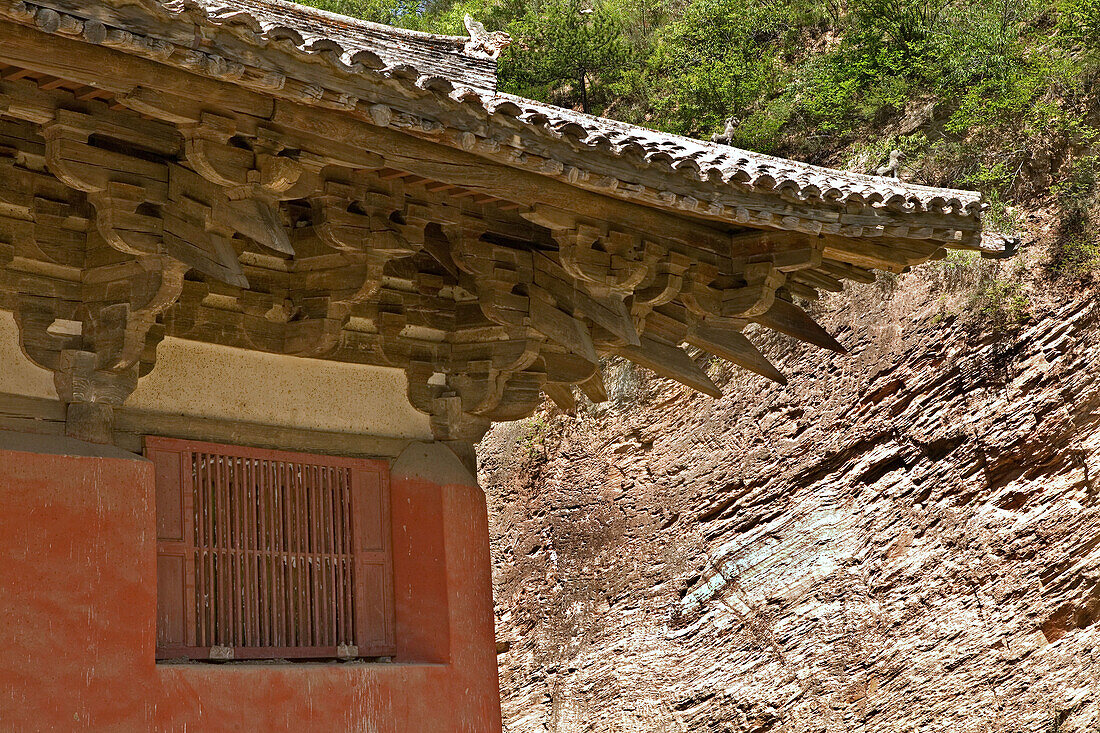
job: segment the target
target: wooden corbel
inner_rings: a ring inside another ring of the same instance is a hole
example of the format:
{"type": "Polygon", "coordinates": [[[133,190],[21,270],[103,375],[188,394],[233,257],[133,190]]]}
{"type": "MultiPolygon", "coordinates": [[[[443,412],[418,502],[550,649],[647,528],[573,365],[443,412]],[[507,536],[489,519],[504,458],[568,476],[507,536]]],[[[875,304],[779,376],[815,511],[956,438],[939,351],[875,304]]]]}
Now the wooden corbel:
{"type": "Polygon", "coordinates": [[[35,364],[54,372],[59,398],[67,404],[67,435],[92,442],[108,443],[112,440],[113,408],[120,406],[134,389],[139,375],[151,368],[152,355],[164,332],[157,323],[157,317],[176,301],[182,290],[186,265],[166,255],[151,255],[85,271],[80,303],[50,298],[26,298],[15,312],[22,350],[35,364]]]}
{"type": "MultiPolygon", "coordinates": [[[[122,153],[93,144],[93,135],[99,132],[97,118],[59,109],[55,120],[42,126],[46,140],[47,164],[53,174],[69,186],[85,193],[95,212],[96,230],[113,249],[139,258],[167,254],[207,275],[240,287],[248,286],[230,241],[233,231],[214,222],[213,207],[220,200],[202,178],[174,163],[157,161],[153,155],[138,156],[122,153]]],[[[108,132],[119,134],[113,126],[108,132]]]]}
{"type": "Polygon", "coordinates": [[[462,399],[463,412],[496,420],[518,419],[509,415],[522,416],[531,401],[536,407],[540,399],[541,386],[537,386],[525,396],[521,392],[520,385],[532,380],[537,381],[541,378],[536,372],[527,372],[540,355],[540,341],[529,337],[524,328],[505,334],[504,340],[463,343],[451,343],[446,371],[448,383],[462,399]]]}
{"type": "Polygon", "coordinates": [[[712,285],[719,279],[719,271],[717,267],[706,263],[697,263],[690,266],[684,276],[683,288],[680,294],[680,298],[687,310],[697,316],[704,317],[710,315],[721,316],[722,291],[712,285]]]}
{"type": "Polygon", "coordinates": [[[678,252],[669,252],[652,267],[648,276],[634,292],[634,307],[643,306],[647,308],[653,308],[670,302],[680,294],[684,285],[684,276],[692,262],[690,258],[678,252]]]}
{"type": "Polygon", "coordinates": [[[527,287],[533,280],[533,266],[531,252],[498,245],[481,239],[486,229],[484,221],[471,217],[464,217],[460,223],[444,225],[442,229],[451,246],[450,253],[457,268],[471,277],[477,292],[481,309],[488,319],[503,326],[524,326],[529,315],[530,307],[528,296],[515,292],[519,286],[527,287]]]}
{"type": "Polygon", "coordinates": [[[585,222],[568,212],[543,206],[535,206],[531,211],[521,214],[524,218],[548,229],[559,247],[559,258],[561,266],[593,295],[600,296],[612,295],[621,299],[631,294],[650,275],[650,269],[665,253],[658,245],[634,234],[608,229],[605,223],[585,222]]]}
{"type": "Polygon", "coordinates": [[[457,444],[478,442],[491,426],[490,417],[472,414],[463,407],[467,401],[459,393],[463,379],[455,380],[453,376],[447,373],[449,344],[430,345],[417,344],[402,335],[405,322],[403,315],[398,313],[385,313],[380,319],[383,352],[390,363],[405,370],[407,380],[407,395],[412,407],[429,416],[433,437],[438,440],[457,444]]]}
{"type": "Polygon", "coordinates": [[[261,245],[280,253],[293,256],[294,250],[279,213],[279,201],[296,196],[289,193],[307,171],[307,166],[292,158],[280,155],[283,147],[274,133],[265,134],[262,130],[249,140],[250,145],[234,144],[237,131],[235,119],[202,112],[198,124],[180,125],[184,140],[184,154],[191,167],[206,180],[223,190],[211,207],[214,222],[251,239],[261,245]]]}
{"type": "Polygon", "coordinates": [[[116,265],[97,267],[85,272],[83,292],[84,303],[80,310],[82,329],[82,348],[96,354],[98,370],[123,373],[138,365],[163,335],[155,326],[158,316],[177,301],[182,291],[187,265],[167,255],[140,258],[116,265]],[[156,339],[153,344],[148,343],[150,338],[156,339]]]}
{"type": "Polygon", "coordinates": [[[736,276],[721,276],[717,267],[706,264],[693,265],[687,272],[681,300],[689,311],[699,317],[740,318],[744,319],[765,313],[774,302],[776,290],[786,282],[786,275],[768,262],[758,262],[745,265],[743,271],[736,276]],[[722,279],[728,280],[736,278],[743,282],[722,286],[717,285],[722,279]]]}
{"type": "Polygon", "coordinates": [[[223,193],[203,178],[182,166],[173,164],[169,170],[169,204],[163,211],[165,248],[173,256],[211,278],[236,287],[247,288],[248,282],[240,265],[237,251],[232,242],[234,230],[219,221],[215,214],[215,208],[223,199],[223,193]]]}
{"type": "Polygon", "coordinates": [[[163,231],[159,211],[168,201],[168,164],[98,146],[92,143],[92,137],[97,131],[96,120],[90,116],[59,109],[54,120],[42,126],[42,133],[46,141],[46,162],[51,172],[67,185],[86,194],[96,213],[96,227],[103,238],[114,248],[124,253],[140,256],[163,253],[163,231]]]}
{"type": "Polygon", "coordinates": [[[336,180],[324,180],[321,185],[321,193],[311,199],[314,230],[322,242],[339,251],[349,254],[370,256],[383,263],[391,259],[412,255],[424,245],[424,226],[416,223],[405,223],[407,207],[403,194],[361,189],[355,185],[336,180]]]}
{"type": "Polygon", "coordinates": [[[588,324],[574,313],[570,304],[561,302],[553,292],[537,284],[535,272],[535,255],[530,251],[504,246],[480,239],[482,228],[474,223],[443,228],[451,237],[453,260],[459,269],[471,276],[482,312],[492,322],[505,327],[530,329],[532,337],[551,342],[595,365],[598,357],[588,324]]]}
{"type": "Polygon", "coordinates": [[[339,345],[340,335],[354,307],[375,297],[380,289],[386,265],[393,260],[414,255],[424,244],[424,227],[416,223],[401,223],[405,212],[404,195],[366,190],[353,184],[337,180],[324,180],[320,194],[311,199],[313,225],[295,233],[298,238],[315,237],[317,241],[340,254],[331,261],[333,266],[313,273],[306,279],[316,285],[323,280],[327,296],[311,297],[312,307],[301,306],[306,317],[288,325],[286,352],[306,356],[320,356],[329,353],[339,345]]]}
{"type": "Polygon", "coordinates": [[[114,409],[122,405],[136,387],[138,376],[137,365],[121,372],[105,371],[97,368],[98,359],[96,353],[80,350],[66,350],[61,352],[59,369],[55,373],[55,384],[61,400],[66,403],[66,435],[89,442],[107,444],[113,442],[114,409]]]}
{"type": "Polygon", "coordinates": [[[785,273],[777,269],[769,261],[746,265],[742,277],[745,282],[744,286],[723,290],[722,295],[720,315],[727,318],[750,318],[767,312],[774,302],[777,289],[785,283],[786,279],[785,273]]]}

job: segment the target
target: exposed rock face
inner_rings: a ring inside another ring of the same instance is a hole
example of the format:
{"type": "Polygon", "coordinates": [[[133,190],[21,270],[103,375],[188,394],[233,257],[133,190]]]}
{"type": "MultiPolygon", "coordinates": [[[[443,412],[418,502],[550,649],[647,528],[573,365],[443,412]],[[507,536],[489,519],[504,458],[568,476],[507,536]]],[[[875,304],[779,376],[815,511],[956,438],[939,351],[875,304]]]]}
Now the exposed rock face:
{"type": "Polygon", "coordinates": [[[1100,720],[1100,308],[1083,294],[1034,306],[1029,325],[1008,334],[983,334],[963,295],[941,295],[943,265],[915,275],[837,296],[816,313],[853,353],[834,356],[775,337],[764,349],[791,379],[788,387],[708,364],[727,396],[715,401],[628,368],[619,369],[611,403],[569,418],[554,414],[496,428],[481,446],[482,481],[489,495],[505,728],[512,733],[595,731],[889,731],[1099,731],[1100,720]]]}

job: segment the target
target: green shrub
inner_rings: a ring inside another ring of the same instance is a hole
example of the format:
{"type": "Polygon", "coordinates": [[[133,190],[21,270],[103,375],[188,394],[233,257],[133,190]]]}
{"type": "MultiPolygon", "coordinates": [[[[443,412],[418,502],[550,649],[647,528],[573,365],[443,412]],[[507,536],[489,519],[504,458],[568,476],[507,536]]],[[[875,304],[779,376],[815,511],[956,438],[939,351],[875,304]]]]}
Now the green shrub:
{"type": "Polygon", "coordinates": [[[1060,30],[1068,38],[1080,43],[1091,50],[1100,49],[1100,0],[1068,0],[1060,7],[1060,30]]]}
{"type": "Polygon", "coordinates": [[[985,279],[973,293],[969,304],[970,318],[982,328],[997,331],[1010,331],[1018,329],[1026,323],[1030,317],[1031,301],[1021,281],[1012,279],[1004,279],[995,276],[985,279]]]}
{"type": "Polygon", "coordinates": [[[564,106],[576,107],[587,113],[607,105],[608,99],[605,93],[609,81],[616,79],[631,62],[633,51],[627,43],[618,15],[600,3],[584,5],[578,0],[538,0],[529,5],[523,15],[509,23],[507,29],[521,42],[509,49],[500,70],[501,86],[526,96],[552,100],[564,106]]]}
{"type": "Polygon", "coordinates": [[[1057,279],[1076,281],[1091,279],[1100,267],[1100,245],[1094,228],[1091,224],[1088,211],[1083,208],[1075,208],[1065,213],[1060,224],[1047,266],[1048,274],[1057,279]]]}
{"type": "Polygon", "coordinates": [[[1078,158],[1070,165],[1068,171],[1060,176],[1058,182],[1051,186],[1051,193],[1063,209],[1070,212],[1084,210],[1092,197],[1097,183],[1097,170],[1100,160],[1096,155],[1086,155],[1078,158]]]}

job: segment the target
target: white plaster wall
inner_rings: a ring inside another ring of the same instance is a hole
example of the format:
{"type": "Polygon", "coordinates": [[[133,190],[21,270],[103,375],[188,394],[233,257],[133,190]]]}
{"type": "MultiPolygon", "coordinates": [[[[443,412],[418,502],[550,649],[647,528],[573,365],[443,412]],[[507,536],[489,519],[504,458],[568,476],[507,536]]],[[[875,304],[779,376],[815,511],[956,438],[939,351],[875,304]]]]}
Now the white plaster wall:
{"type": "MultiPolygon", "coordinates": [[[[405,374],[399,369],[342,363],[270,354],[171,338],[167,338],[158,346],[156,367],[142,379],[125,406],[143,411],[222,419],[306,429],[345,432],[384,437],[431,440],[429,417],[413,409],[407,398],[405,374]]],[[[36,367],[21,353],[13,314],[0,310],[0,393],[57,399],[51,372],[36,367]]]]}
{"type": "Polygon", "coordinates": [[[13,313],[0,310],[0,393],[4,393],[57,400],[52,372],[38,367],[25,357],[19,346],[17,327],[13,313]]]}
{"type": "Polygon", "coordinates": [[[156,366],[141,381],[126,406],[136,409],[235,420],[301,428],[358,433],[386,437],[431,439],[429,417],[413,409],[406,396],[406,378],[402,370],[270,354],[166,337],[158,348],[156,366]]]}

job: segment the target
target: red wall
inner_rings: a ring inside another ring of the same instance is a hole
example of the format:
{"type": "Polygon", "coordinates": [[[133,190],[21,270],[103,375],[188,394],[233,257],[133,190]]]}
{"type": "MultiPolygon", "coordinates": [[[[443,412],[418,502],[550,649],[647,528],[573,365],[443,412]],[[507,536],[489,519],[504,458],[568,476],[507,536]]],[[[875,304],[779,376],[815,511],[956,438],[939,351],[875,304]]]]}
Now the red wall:
{"type": "MultiPolygon", "coordinates": [[[[156,585],[152,471],[149,463],[108,448],[109,456],[78,456],[0,449],[0,731],[70,730],[171,731],[263,730],[409,732],[501,731],[501,723],[494,640],[487,524],[484,496],[476,486],[454,483],[441,484],[395,469],[391,479],[396,614],[399,650],[394,664],[211,664],[157,665],[154,661],[156,585]]],[[[62,439],[47,439],[41,449],[78,453],[90,447],[62,439]]]]}

